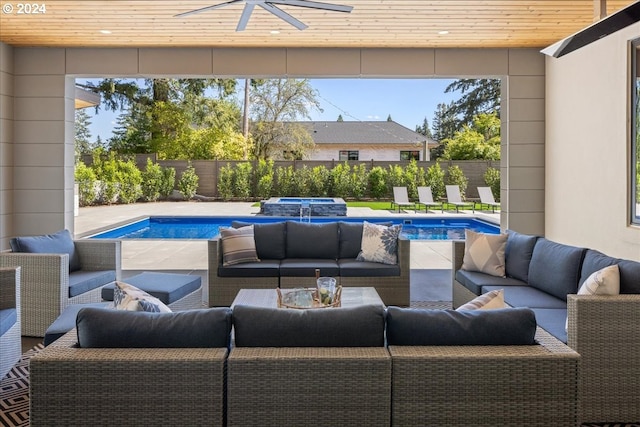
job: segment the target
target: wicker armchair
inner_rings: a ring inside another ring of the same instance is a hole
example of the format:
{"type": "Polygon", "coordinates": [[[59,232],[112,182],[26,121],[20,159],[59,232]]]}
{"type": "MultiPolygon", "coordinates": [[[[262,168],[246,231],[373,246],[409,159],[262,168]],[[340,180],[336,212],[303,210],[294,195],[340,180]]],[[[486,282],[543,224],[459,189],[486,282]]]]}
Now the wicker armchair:
{"type": "MultiPolygon", "coordinates": [[[[0,267],[21,267],[21,280],[22,336],[43,337],[46,330],[69,304],[101,302],[101,287],[95,288],[74,297],[69,297],[69,254],[19,253],[7,251],[0,253],[0,267]]],[[[74,240],[75,248],[80,258],[82,271],[92,271],[115,270],[117,279],[121,278],[121,242],[113,240],[74,240]]]]}
{"type": "Polygon", "coordinates": [[[224,370],[228,349],[221,348],[76,348],[76,330],[74,329],[30,359],[30,418],[31,426],[51,425],[53,419],[57,425],[76,426],[137,426],[150,424],[173,426],[224,426],[224,370]]]}
{"type": "Polygon", "coordinates": [[[576,426],[578,422],[578,401],[577,396],[579,355],[543,330],[538,328],[535,338],[540,345],[528,346],[389,346],[393,364],[392,402],[392,425],[411,426],[540,426],[576,426]]]}
{"type": "Polygon", "coordinates": [[[640,294],[624,294],[615,296],[568,295],[568,345],[581,355],[579,394],[581,409],[581,422],[635,422],[640,420],[640,355],[640,294]]]}
{"type": "MultiPolygon", "coordinates": [[[[0,337],[0,379],[4,377],[7,373],[20,358],[21,354],[21,319],[20,296],[20,268],[0,268],[0,312],[5,312],[7,315],[6,319],[7,323],[13,322],[13,315],[15,312],[15,321],[0,337]]],[[[6,318],[2,315],[2,322],[6,318]]]]}

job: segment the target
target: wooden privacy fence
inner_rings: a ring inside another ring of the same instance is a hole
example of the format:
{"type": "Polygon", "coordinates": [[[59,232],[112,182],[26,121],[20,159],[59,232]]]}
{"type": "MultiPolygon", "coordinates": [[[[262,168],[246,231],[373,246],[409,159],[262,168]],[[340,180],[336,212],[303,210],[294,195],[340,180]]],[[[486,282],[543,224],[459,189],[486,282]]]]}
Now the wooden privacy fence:
{"type": "MultiPolygon", "coordinates": [[[[193,166],[199,179],[197,194],[208,197],[218,197],[217,183],[220,169],[229,165],[233,166],[237,164],[248,162],[241,160],[158,160],[154,154],[138,154],[136,158],[136,164],[142,171],[146,167],[147,157],[163,167],[173,167],[176,172],[176,181],[187,167],[189,163],[193,166]]],[[[466,160],[462,161],[440,161],[440,165],[445,175],[448,168],[454,165],[460,167],[468,181],[468,185],[466,193],[466,198],[478,198],[477,186],[485,186],[484,175],[488,168],[500,169],[500,161],[482,160],[466,160]]],[[[343,162],[332,160],[327,161],[319,160],[275,160],[273,168],[293,166],[294,170],[306,166],[310,168],[323,165],[329,169],[343,162]]],[[[349,166],[364,164],[369,170],[377,165],[387,170],[390,165],[399,165],[403,167],[409,165],[410,161],[348,161],[349,166]]],[[[426,170],[437,162],[434,161],[421,161],[416,164],[426,170]]],[[[250,160],[254,171],[257,166],[258,160],[250,160]]]]}

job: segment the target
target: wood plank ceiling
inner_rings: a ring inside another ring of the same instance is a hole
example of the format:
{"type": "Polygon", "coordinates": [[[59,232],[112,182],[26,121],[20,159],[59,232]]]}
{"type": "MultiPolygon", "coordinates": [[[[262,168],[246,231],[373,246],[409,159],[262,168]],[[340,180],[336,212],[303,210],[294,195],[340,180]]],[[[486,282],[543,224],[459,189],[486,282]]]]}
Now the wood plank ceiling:
{"type": "Polygon", "coordinates": [[[350,14],[287,6],[279,7],[310,27],[300,31],[260,8],[255,8],[245,31],[235,31],[244,6],[243,2],[177,19],[176,14],[220,3],[227,0],[90,0],[32,0],[28,2],[33,13],[33,5],[45,5],[46,12],[23,14],[16,13],[28,3],[22,0],[0,0],[0,41],[16,46],[115,47],[325,47],[431,48],[545,47],[591,24],[601,5],[605,5],[607,16],[634,2],[627,0],[478,0],[318,0],[354,6],[350,14]]]}

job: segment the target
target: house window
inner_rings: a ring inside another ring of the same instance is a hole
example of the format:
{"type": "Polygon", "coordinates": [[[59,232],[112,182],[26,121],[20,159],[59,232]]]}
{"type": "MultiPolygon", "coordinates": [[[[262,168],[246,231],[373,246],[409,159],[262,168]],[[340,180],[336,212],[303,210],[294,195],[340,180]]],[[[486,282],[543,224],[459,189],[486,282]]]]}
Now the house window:
{"type": "Polygon", "coordinates": [[[631,124],[630,147],[631,145],[629,164],[630,177],[629,178],[629,186],[630,192],[629,196],[630,206],[630,222],[636,225],[640,225],[640,67],[638,63],[640,59],[640,39],[632,41],[631,64],[631,80],[630,88],[631,110],[633,113],[631,124]]]}
{"type": "Polygon", "coordinates": [[[416,150],[412,151],[400,151],[400,160],[412,160],[419,161],[420,159],[420,152],[416,150]]]}
{"type": "Polygon", "coordinates": [[[351,150],[340,150],[339,153],[339,161],[343,161],[354,160],[356,161],[359,160],[359,151],[355,150],[349,151],[351,150]]]}

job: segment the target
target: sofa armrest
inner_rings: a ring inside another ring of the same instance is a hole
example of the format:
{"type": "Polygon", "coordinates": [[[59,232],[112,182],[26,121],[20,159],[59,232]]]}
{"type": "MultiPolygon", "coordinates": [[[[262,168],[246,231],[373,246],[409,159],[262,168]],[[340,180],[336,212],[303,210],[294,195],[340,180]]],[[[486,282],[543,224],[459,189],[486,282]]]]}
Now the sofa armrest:
{"type": "Polygon", "coordinates": [[[83,240],[74,240],[75,247],[80,257],[81,265],[82,269],[91,271],[108,270],[115,270],[117,279],[121,279],[121,241],[117,240],[107,240],[97,239],[93,240],[85,239],[83,240]]]}
{"type": "Polygon", "coordinates": [[[400,266],[400,270],[401,276],[409,276],[410,270],[410,259],[411,255],[410,250],[410,239],[403,237],[398,237],[398,265],[400,266]]]}
{"type": "Polygon", "coordinates": [[[465,240],[452,240],[452,273],[455,277],[455,272],[460,269],[461,269],[463,262],[465,250],[465,240]]]}
{"type": "Polygon", "coordinates": [[[18,321],[20,317],[20,267],[6,267],[0,268],[0,309],[10,309],[15,308],[18,314],[18,321]]]}
{"type": "Polygon", "coordinates": [[[221,241],[219,237],[214,239],[208,240],[208,262],[209,280],[211,283],[211,279],[218,276],[218,269],[222,262],[222,252],[221,241]]]}
{"type": "Polygon", "coordinates": [[[613,296],[581,295],[569,294],[567,298],[568,306],[568,345],[582,356],[581,367],[580,395],[582,403],[583,421],[588,422],[605,422],[613,419],[621,421],[640,419],[640,383],[638,379],[640,370],[640,294],[625,294],[613,296]]]}
{"type": "Polygon", "coordinates": [[[106,420],[112,425],[132,426],[141,424],[141,420],[162,420],[163,425],[200,425],[204,420],[211,425],[223,425],[224,383],[224,370],[228,350],[224,348],[155,348],[151,349],[109,348],[94,348],[88,349],[75,347],[75,328],[30,359],[30,417],[33,425],[47,425],[53,420],[63,425],[104,425],[106,420]]]}

